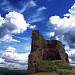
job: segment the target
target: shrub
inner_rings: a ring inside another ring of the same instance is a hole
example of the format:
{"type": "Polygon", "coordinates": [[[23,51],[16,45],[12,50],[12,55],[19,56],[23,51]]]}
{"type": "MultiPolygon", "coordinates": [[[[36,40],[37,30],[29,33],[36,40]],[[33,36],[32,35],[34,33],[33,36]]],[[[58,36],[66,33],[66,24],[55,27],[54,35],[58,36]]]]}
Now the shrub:
{"type": "Polygon", "coordinates": [[[72,70],[66,69],[58,69],[57,72],[59,75],[73,75],[73,74],[72,70]]]}
{"type": "Polygon", "coordinates": [[[43,60],[37,62],[38,67],[39,66],[48,67],[49,68],[54,67],[63,69],[61,68],[65,69],[63,68],[68,68],[68,64],[63,62],[62,60],[57,60],[49,61],[51,60],[48,61],[46,60],[42,61],[43,60]]]}

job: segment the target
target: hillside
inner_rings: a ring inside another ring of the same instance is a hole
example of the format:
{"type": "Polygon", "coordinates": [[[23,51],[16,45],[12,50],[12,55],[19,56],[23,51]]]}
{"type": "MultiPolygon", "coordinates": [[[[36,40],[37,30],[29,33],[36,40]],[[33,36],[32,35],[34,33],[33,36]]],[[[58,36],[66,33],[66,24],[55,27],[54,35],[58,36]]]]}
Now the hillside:
{"type": "Polygon", "coordinates": [[[0,75],[27,75],[27,70],[20,70],[16,69],[15,71],[15,69],[11,69],[5,68],[0,67],[0,75]]]}
{"type": "Polygon", "coordinates": [[[30,75],[75,75],[75,69],[74,68],[72,69],[58,69],[57,71],[51,72],[43,72],[32,74],[30,75]]]}
{"type": "Polygon", "coordinates": [[[28,75],[75,75],[75,67],[72,67],[68,65],[63,63],[63,62],[59,60],[55,60],[53,61],[42,61],[38,62],[39,70],[39,72],[38,73],[30,74],[28,75]],[[44,72],[44,70],[46,71],[48,72],[44,72]]]}
{"type": "Polygon", "coordinates": [[[64,60],[41,60],[37,62],[36,65],[37,67],[38,65],[37,69],[37,73],[31,74],[28,75],[75,75],[75,67],[71,66],[68,64],[64,62],[62,61],[64,60]]]}

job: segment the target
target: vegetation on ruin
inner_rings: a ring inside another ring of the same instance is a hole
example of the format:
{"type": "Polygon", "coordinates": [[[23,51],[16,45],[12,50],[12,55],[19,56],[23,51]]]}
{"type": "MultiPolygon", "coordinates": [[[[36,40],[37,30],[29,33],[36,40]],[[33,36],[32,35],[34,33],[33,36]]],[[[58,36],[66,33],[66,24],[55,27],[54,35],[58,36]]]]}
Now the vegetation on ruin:
{"type": "Polygon", "coordinates": [[[39,61],[39,62],[37,62],[37,63],[39,67],[44,68],[44,69],[46,68],[46,69],[49,69],[49,68],[52,69],[51,72],[39,72],[39,73],[36,73],[31,75],[75,75],[75,67],[72,67],[60,60],[46,61],[46,60],[45,61],[39,61]],[[45,68],[44,68],[45,67],[45,68]]]}

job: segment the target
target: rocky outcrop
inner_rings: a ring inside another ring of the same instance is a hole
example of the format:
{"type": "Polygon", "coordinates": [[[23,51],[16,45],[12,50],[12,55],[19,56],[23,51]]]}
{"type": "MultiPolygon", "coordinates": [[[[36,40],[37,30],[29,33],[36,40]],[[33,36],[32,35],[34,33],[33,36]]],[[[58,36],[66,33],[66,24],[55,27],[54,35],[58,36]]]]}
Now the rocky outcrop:
{"type": "Polygon", "coordinates": [[[28,65],[28,73],[32,74],[30,73],[36,73],[37,72],[37,68],[36,63],[37,62],[40,60],[62,60],[66,63],[68,63],[68,56],[65,52],[62,42],[57,40],[45,40],[41,34],[40,35],[39,31],[35,30],[32,32],[32,38],[31,49],[31,53],[29,54],[28,65]]]}

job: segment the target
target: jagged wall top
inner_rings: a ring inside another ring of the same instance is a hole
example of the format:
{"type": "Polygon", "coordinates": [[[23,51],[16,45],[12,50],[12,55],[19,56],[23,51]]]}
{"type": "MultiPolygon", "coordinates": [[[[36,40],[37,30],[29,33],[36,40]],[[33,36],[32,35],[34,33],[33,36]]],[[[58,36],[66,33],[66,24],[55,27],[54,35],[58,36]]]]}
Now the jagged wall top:
{"type": "Polygon", "coordinates": [[[29,54],[28,65],[28,71],[31,75],[31,73],[36,73],[37,72],[37,68],[36,63],[40,60],[61,60],[65,62],[66,63],[70,62],[68,60],[68,56],[65,52],[65,50],[61,41],[55,40],[45,40],[41,34],[40,34],[38,30],[34,30],[33,32],[32,30],[32,38],[31,49],[31,53],[29,54]]]}
{"type": "Polygon", "coordinates": [[[39,32],[38,30],[34,30],[33,32],[32,30],[32,41],[31,52],[33,52],[37,50],[38,50],[39,47],[39,49],[44,48],[45,43],[44,45],[45,41],[45,39],[43,37],[39,32]]]}
{"type": "Polygon", "coordinates": [[[38,30],[34,30],[33,32],[32,30],[32,41],[31,52],[33,52],[37,50],[39,47],[40,49],[43,48],[41,49],[45,48],[45,46],[49,44],[51,46],[63,45],[62,44],[62,42],[57,40],[45,40],[43,36],[40,34],[38,30]]]}

